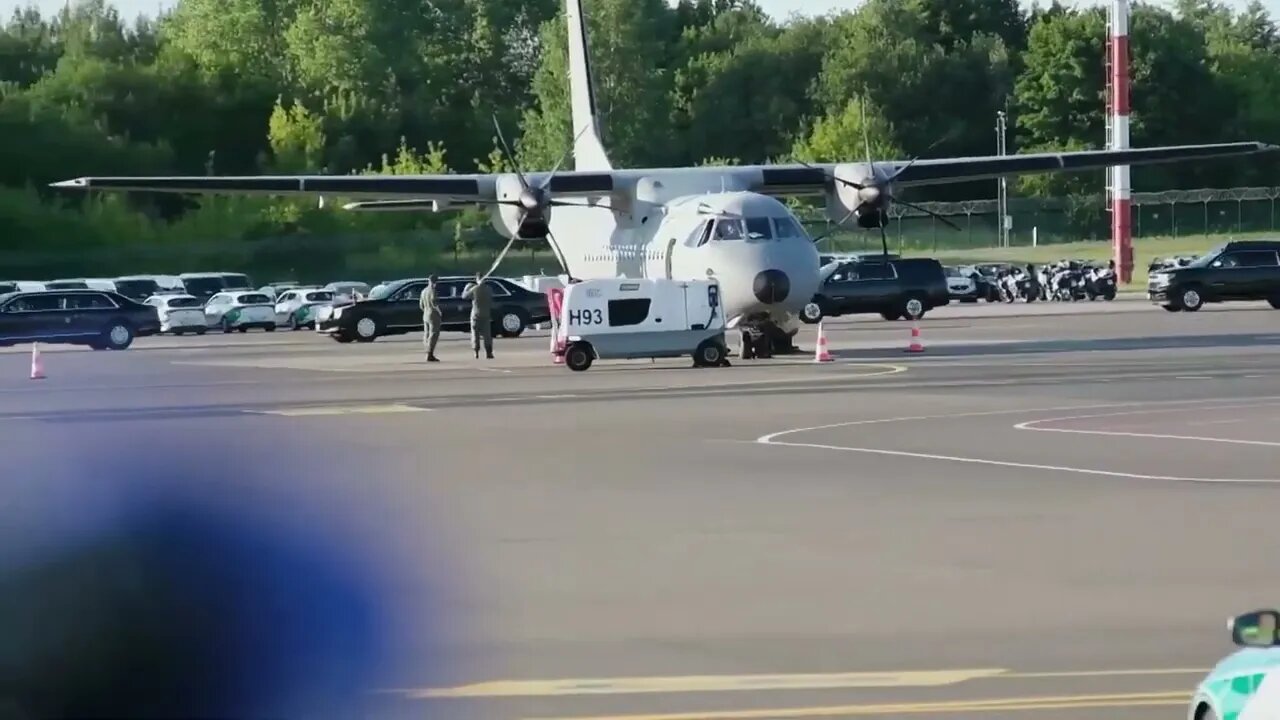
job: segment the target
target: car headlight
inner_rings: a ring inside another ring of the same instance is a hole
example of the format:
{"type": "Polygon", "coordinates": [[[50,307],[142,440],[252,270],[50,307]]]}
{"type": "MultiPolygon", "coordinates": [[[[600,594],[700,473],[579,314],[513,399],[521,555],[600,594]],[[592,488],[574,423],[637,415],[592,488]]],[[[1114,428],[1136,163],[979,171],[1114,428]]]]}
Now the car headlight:
{"type": "Polygon", "coordinates": [[[1157,286],[1164,286],[1169,284],[1170,275],[1164,273],[1157,273],[1149,275],[1149,279],[1150,283],[1157,286]]]}
{"type": "Polygon", "coordinates": [[[332,319],[336,319],[340,318],[343,313],[344,307],[336,307],[332,309],[330,316],[332,319]]]}

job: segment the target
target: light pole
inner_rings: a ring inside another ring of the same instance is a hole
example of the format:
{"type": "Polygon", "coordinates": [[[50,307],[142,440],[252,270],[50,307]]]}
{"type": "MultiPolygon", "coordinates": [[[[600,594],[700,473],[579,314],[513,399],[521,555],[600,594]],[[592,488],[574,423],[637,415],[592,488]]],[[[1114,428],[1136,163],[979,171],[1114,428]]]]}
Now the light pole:
{"type": "MultiPolygon", "coordinates": [[[[998,181],[998,206],[1000,241],[1001,247],[1009,247],[1009,222],[1007,202],[1007,179],[1002,175],[998,181]]],[[[1007,155],[1007,120],[1005,111],[998,111],[996,125],[997,147],[997,155],[1002,156],[1007,155]]]]}

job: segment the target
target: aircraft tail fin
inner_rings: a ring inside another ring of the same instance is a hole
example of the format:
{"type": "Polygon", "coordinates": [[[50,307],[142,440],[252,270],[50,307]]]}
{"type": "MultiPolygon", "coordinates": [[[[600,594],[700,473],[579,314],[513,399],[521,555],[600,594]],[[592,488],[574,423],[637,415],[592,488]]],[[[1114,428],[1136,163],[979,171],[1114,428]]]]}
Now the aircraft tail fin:
{"type": "Polygon", "coordinates": [[[582,7],[582,0],[566,0],[566,14],[568,32],[569,67],[573,131],[575,168],[579,170],[609,170],[613,169],[601,140],[596,107],[595,91],[593,87],[585,17],[582,7]]]}

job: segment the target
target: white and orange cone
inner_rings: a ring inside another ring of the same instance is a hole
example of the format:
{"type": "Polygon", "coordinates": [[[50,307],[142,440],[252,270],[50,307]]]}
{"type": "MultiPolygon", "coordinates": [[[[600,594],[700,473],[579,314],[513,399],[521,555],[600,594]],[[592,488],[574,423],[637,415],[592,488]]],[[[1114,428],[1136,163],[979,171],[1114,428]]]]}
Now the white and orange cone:
{"type": "Polygon", "coordinates": [[[814,362],[819,363],[825,363],[834,362],[834,358],[829,350],[823,323],[819,322],[817,343],[816,345],[814,362]]]}
{"type": "Polygon", "coordinates": [[[913,321],[911,332],[911,341],[905,352],[912,353],[921,353],[925,352],[925,348],[922,342],[920,329],[917,321],[913,321]]]}
{"type": "Polygon", "coordinates": [[[46,375],[44,369],[42,360],[38,345],[38,343],[33,343],[32,350],[30,379],[35,380],[41,380],[46,379],[46,375]]]}

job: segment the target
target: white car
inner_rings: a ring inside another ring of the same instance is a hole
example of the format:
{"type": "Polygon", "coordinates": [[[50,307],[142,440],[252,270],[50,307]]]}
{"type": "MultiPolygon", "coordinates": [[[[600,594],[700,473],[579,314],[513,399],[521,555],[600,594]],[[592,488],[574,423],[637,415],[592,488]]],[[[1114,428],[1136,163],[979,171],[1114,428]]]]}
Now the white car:
{"type": "Polygon", "coordinates": [[[204,310],[207,325],[211,327],[220,327],[225,334],[234,330],[245,332],[250,328],[256,327],[272,333],[276,328],[275,306],[268,295],[254,291],[231,291],[214,294],[205,305],[204,310]]]}
{"type": "Polygon", "coordinates": [[[976,302],[978,298],[978,289],[977,284],[973,277],[961,268],[948,266],[944,268],[949,295],[963,302],[976,302]]]}
{"type": "Polygon", "coordinates": [[[292,289],[282,292],[278,298],[275,307],[276,319],[294,331],[306,326],[315,326],[316,320],[315,314],[321,306],[326,306],[333,302],[334,296],[333,292],[327,290],[307,288],[309,289],[292,289]]]}
{"type": "Polygon", "coordinates": [[[143,303],[156,307],[161,326],[160,332],[181,335],[187,332],[193,332],[199,335],[205,334],[208,328],[203,303],[196,297],[185,294],[164,294],[150,296],[143,303]]]}

